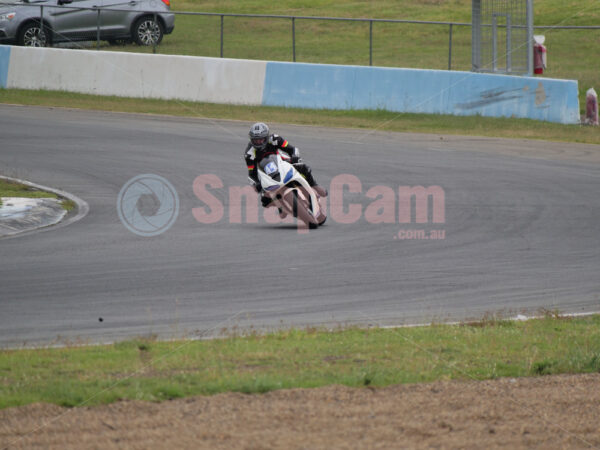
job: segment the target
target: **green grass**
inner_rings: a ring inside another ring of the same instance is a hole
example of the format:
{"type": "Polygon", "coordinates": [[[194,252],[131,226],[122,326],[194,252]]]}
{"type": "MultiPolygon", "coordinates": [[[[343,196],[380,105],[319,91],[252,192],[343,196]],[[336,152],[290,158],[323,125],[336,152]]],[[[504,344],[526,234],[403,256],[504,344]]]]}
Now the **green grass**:
{"type": "Polygon", "coordinates": [[[157,401],[193,395],[207,395],[225,392],[259,393],[283,388],[314,387],[335,384],[357,387],[456,379],[466,380],[600,371],[600,316],[564,318],[549,315],[545,318],[523,322],[488,320],[475,324],[458,326],[436,325],[426,327],[393,329],[363,329],[353,328],[331,332],[310,329],[281,331],[272,334],[199,341],[162,342],[142,339],[101,346],[0,351],[0,408],[42,401],[67,406],[101,404],[123,399],[138,399],[157,401]]]}
{"type": "Polygon", "coordinates": [[[61,205],[68,213],[76,208],[76,203],[73,201],[69,199],[65,199],[61,201],[61,205]]]}
{"type": "Polygon", "coordinates": [[[333,127],[372,129],[401,132],[437,133],[447,135],[474,135],[495,137],[535,139],[581,143],[600,144],[600,129],[581,125],[566,125],[522,119],[490,118],[475,116],[460,117],[448,115],[402,114],[379,110],[372,111],[364,110],[343,111],[339,110],[315,110],[295,108],[226,105],[151,99],[143,99],[97,96],[53,91],[5,90],[0,89],[0,103],[10,103],[28,105],[58,106],[87,109],[158,114],[193,117],[231,119],[252,122],[259,120],[270,123],[274,122],[333,127]]]}

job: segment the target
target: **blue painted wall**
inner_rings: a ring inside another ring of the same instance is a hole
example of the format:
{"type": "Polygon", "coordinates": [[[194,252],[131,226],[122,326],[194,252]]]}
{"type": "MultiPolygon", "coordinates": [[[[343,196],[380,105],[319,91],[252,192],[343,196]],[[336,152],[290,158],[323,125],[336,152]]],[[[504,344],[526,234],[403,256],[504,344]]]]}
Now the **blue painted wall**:
{"type": "Polygon", "coordinates": [[[4,46],[0,45],[0,88],[6,88],[7,84],[8,73],[10,58],[11,46],[4,46]]]}
{"type": "Polygon", "coordinates": [[[263,105],[331,109],[382,109],[399,112],[465,115],[478,115],[496,117],[517,117],[563,123],[580,123],[577,81],[474,73],[468,72],[329,65],[272,62],[267,64],[263,105]]]}

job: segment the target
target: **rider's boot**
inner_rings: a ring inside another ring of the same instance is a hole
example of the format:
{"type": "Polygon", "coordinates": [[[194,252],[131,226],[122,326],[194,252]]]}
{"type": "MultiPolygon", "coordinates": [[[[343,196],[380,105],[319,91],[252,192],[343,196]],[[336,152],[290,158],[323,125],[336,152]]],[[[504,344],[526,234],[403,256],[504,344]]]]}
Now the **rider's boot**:
{"type": "Polygon", "coordinates": [[[326,189],[318,185],[312,174],[311,168],[307,165],[303,163],[299,163],[294,165],[297,170],[304,176],[309,184],[315,191],[318,195],[322,197],[327,197],[328,193],[326,189]]]}
{"type": "MultiPolygon", "coordinates": [[[[261,202],[264,208],[276,207],[272,199],[268,197],[264,196],[261,197],[261,202]]],[[[277,207],[280,218],[284,219],[288,215],[279,207],[277,207]]]]}
{"type": "Polygon", "coordinates": [[[263,195],[262,197],[261,195],[261,203],[264,208],[267,208],[271,206],[276,206],[273,204],[273,200],[269,197],[263,195]]]}
{"type": "Polygon", "coordinates": [[[324,188],[316,184],[311,186],[317,193],[318,195],[322,197],[326,197],[328,194],[327,190],[324,188]]]}

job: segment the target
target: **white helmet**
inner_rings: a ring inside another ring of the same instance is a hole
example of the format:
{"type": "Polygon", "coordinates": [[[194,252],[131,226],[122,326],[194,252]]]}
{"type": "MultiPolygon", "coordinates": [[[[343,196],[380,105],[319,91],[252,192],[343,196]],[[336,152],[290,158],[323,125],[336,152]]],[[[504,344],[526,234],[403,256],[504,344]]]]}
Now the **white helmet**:
{"type": "Polygon", "coordinates": [[[261,122],[253,124],[249,132],[250,140],[252,144],[256,149],[261,150],[265,148],[268,142],[269,134],[269,127],[264,123],[261,122]]]}

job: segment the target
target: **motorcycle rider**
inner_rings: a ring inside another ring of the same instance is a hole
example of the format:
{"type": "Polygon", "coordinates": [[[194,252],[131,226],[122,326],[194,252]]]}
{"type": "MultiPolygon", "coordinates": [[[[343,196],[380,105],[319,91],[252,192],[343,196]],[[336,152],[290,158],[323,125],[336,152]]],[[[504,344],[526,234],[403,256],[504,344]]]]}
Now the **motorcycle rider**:
{"type": "MultiPolygon", "coordinates": [[[[309,184],[319,196],[327,196],[327,191],[317,184],[312,174],[311,168],[306,164],[302,163],[299,153],[299,149],[289,144],[287,140],[276,134],[270,134],[268,126],[265,123],[259,122],[253,125],[250,129],[249,134],[250,141],[245,150],[244,155],[248,170],[248,175],[255,189],[258,193],[262,193],[262,187],[258,178],[257,168],[261,160],[269,155],[283,152],[289,156],[290,162],[306,179],[309,184]]],[[[263,207],[267,207],[271,204],[272,199],[266,196],[262,195],[261,200],[263,207]]]]}

